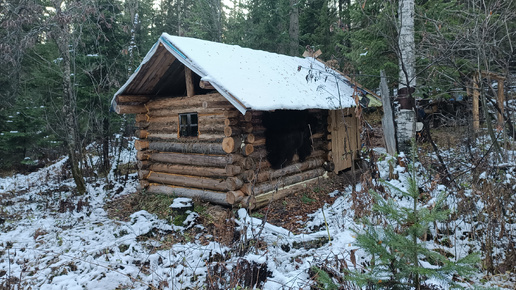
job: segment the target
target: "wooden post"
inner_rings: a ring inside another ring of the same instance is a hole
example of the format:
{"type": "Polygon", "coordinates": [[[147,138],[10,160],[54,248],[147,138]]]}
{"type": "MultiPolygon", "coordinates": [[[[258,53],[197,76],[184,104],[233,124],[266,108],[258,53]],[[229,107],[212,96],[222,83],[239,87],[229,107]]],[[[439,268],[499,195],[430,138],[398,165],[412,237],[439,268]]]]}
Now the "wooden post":
{"type": "Polygon", "coordinates": [[[384,138],[386,145],[387,153],[394,156],[396,152],[396,139],[392,108],[390,100],[389,92],[387,84],[387,80],[386,75],[384,70],[380,70],[381,81],[380,86],[383,109],[384,113],[382,119],[382,126],[384,134],[384,138]]]}
{"type": "Polygon", "coordinates": [[[192,75],[192,71],[186,65],[185,67],[185,79],[186,83],[187,95],[189,97],[193,97],[195,93],[194,88],[193,80],[192,75]]]}
{"type": "Polygon", "coordinates": [[[478,73],[475,73],[473,77],[473,83],[472,100],[473,104],[472,105],[473,125],[473,130],[475,133],[479,131],[480,127],[479,108],[479,98],[480,94],[479,87],[479,77],[478,73]]]}
{"type": "Polygon", "coordinates": [[[504,120],[503,116],[504,112],[504,82],[502,79],[498,79],[498,92],[497,104],[499,107],[500,111],[497,116],[498,118],[498,126],[500,129],[504,127],[504,120]]]}

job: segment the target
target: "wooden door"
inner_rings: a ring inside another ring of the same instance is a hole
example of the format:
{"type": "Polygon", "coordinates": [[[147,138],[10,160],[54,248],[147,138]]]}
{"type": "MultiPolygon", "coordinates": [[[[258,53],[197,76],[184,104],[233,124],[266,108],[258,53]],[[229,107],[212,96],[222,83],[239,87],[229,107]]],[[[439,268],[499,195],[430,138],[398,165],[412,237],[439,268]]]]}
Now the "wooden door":
{"type": "Polygon", "coordinates": [[[358,120],[355,116],[354,109],[333,110],[329,112],[329,119],[332,147],[332,157],[335,167],[334,172],[337,173],[340,171],[351,168],[355,159],[357,158],[360,147],[359,137],[358,120]]]}

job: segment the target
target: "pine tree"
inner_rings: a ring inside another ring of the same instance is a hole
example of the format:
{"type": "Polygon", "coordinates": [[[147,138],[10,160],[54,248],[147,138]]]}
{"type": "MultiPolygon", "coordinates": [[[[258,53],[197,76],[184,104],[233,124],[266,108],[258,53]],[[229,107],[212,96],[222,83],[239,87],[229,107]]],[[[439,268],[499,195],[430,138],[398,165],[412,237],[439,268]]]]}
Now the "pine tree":
{"type": "Polygon", "coordinates": [[[373,218],[364,220],[365,229],[356,231],[356,245],[371,256],[371,262],[364,267],[364,274],[358,271],[346,273],[346,278],[359,284],[382,288],[399,289],[420,289],[424,280],[428,278],[435,278],[453,284],[450,277],[454,274],[461,276],[469,275],[475,270],[474,266],[478,261],[478,256],[474,253],[455,261],[451,260],[444,255],[429,248],[431,242],[425,242],[422,238],[430,232],[431,226],[450,217],[450,211],[445,209],[446,194],[442,193],[426,201],[420,194],[414,165],[409,165],[410,176],[407,180],[406,190],[397,187],[389,183],[384,183],[393,196],[382,197],[378,192],[370,191],[376,203],[373,207],[373,218]]]}

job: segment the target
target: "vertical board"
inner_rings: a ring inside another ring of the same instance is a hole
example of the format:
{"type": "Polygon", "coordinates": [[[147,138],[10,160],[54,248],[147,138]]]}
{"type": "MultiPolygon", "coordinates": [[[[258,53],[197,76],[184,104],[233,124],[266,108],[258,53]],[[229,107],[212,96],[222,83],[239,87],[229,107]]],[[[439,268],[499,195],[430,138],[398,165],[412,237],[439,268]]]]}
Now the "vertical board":
{"type": "Polygon", "coordinates": [[[335,167],[334,172],[337,173],[340,171],[351,168],[356,157],[360,146],[359,139],[358,121],[352,109],[347,109],[343,110],[333,110],[329,112],[329,114],[331,121],[330,125],[332,140],[332,157],[335,167]]]}

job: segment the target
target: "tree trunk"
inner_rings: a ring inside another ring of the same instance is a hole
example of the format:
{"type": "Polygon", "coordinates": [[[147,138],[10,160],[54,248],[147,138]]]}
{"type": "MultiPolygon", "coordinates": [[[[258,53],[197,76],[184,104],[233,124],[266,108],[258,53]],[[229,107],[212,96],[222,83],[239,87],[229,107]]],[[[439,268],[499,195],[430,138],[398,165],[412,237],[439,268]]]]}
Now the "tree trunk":
{"type": "Polygon", "coordinates": [[[62,113],[64,117],[64,123],[66,134],[65,139],[73,177],[76,185],[78,194],[84,194],[86,190],[85,184],[80,166],[80,157],[77,140],[78,140],[78,127],[76,110],[77,102],[75,93],[73,89],[71,77],[71,64],[70,49],[69,45],[70,41],[70,28],[66,19],[67,17],[60,8],[60,1],[55,3],[56,15],[60,23],[54,31],[53,37],[55,40],[60,54],[62,58],[61,64],[62,62],[63,74],[62,78],[63,84],[63,104],[62,113]]]}
{"type": "Polygon", "coordinates": [[[297,0],[290,0],[290,14],[289,35],[290,39],[289,44],[289,54],[292,56],[298,56],[299,52],[299,7],[298,9],[299,1],[297,0]]]}
{"type": "Polygon", "coordinates": [[[399,16],[399,37],[398,41],[399,51],[399,85],[398,98],[401,110],[397,116],[398,127],[397,128],[398,150],[406,153],[410,152],[411,141],[415,136],[416,120],[415,101],[413,95],[416,84],[415,57],[414,24],[415,5],[414,0],[401,0],[399,3],[398,18],[399,16]]]}

